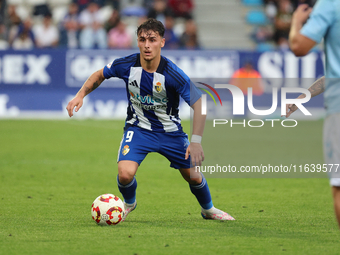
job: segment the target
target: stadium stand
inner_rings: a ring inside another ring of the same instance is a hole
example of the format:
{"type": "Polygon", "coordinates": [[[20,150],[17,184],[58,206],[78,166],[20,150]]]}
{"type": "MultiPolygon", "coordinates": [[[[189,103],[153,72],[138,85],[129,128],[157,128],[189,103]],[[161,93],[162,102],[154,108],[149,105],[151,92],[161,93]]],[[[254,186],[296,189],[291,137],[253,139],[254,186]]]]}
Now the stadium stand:
{"type": "MultiPolygon", "coordinates": [[[[171,40],[171,49],[224,49],[228,48],[235,49],[255,49],[261,51],[271,50],[277,48],[284,50],[288,48],[287,40],[292,12],[300,3],[314,4],[315,0],[189,0],[9,0],[0,2],[2,15],[0,26],[0,48],[4,49],[12,46],[13,42],[21,31],[19,25],[32,23],[32,27],[38,24],[42,24],[45,16],[51,14],[55,25],[60,29],[59,47],[67,47],[76,48],[81,46],[79,42],[68,43],[66,34],[68,24],[65,20],[71,3],[77,4],[79,17],[89,3],[96,2],[100,7],[100,16],[105,20],[104,27],[107,33],[118,24],[126,28],[124,33],[129,33],[133,42],[130,47],[136,47],[135,27],[148,17],[153,17],[162,21],[171,30],[167,35],[171,40]],[[175,19],[166,18],[171,16],[175,19]]],[[[79,38],[80,31],[79,27],[75,34],[79,38]]]]}
{"type": "Polygon", "coordinates": [[[248,48],[253,48],[253,44],[249,37],[252,27],[248,25],[244,17],[248,7],[244,6],[241,1],[227,0],[195,0],[195,6],[194,15],[198,25],[199,31],[199,39],[203,48],[218,48],[216,49],[229,48],[241,49],[248,48]]]}

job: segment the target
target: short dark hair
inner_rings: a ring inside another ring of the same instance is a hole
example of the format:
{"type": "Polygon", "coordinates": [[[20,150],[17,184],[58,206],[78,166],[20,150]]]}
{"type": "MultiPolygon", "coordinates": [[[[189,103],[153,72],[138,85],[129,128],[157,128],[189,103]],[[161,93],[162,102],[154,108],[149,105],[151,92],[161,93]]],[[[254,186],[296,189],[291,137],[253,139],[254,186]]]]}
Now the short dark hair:
{"type": "Polygon", "coordinates": [[[146,32],[151,30],[158,33],[162,38],[164,36],[165,30],[164,25],[159,21],[155,19],[151,18],[150,18],[143,23],[137,28],[137,36],[142,32],[146,32]]]}

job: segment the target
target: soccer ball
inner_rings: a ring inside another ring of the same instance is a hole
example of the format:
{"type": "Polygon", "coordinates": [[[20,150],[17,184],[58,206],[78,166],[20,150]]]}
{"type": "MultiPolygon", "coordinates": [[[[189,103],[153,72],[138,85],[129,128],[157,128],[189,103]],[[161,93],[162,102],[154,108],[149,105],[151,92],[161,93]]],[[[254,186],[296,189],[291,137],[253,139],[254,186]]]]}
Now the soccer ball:
{"type": "Polygon", "coordinates": [[[91,212],[93,220],[99,225],[104,225],[102,226],[111,225],[115,225],[122,221],[123,218],[125,214],[125,208],[123,203],[122,200],[118,197],[112,194],[104,194],[102,195],[101,195],[95,199],[92,205],[91,212]]]}

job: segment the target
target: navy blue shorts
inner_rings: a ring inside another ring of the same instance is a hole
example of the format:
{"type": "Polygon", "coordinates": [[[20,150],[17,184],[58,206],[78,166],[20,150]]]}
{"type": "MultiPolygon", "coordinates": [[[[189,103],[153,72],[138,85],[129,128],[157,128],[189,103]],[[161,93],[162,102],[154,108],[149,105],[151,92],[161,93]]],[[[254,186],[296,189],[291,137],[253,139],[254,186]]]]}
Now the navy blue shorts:
{"type": "Polygon", "coordinates": [[[170,166],[176,169],[185,168],[190,168],[190,157],[185,161],[185,156],[186,150],[189,144],[188,136],[182,131],[180,131],[165,133],[154,132],[134,126],[129,126],[125,131],[122,139],[118,153],[118,162],[122,160],[128,160],[136,162],[140,165],[148,153],[153,152],[159,153],[167,158],[171,162],[170,166]]]}

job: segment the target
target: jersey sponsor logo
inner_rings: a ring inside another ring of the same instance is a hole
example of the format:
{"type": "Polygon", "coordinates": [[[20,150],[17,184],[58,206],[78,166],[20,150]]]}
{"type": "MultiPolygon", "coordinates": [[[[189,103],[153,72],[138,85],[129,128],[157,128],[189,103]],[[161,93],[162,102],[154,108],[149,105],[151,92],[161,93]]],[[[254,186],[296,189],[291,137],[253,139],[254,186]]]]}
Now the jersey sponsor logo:
{"type": "Polygon", "coordinates": [[[146,105],[139,103],[134,102],[134,106],[135,104],[136,106],[144,109],[145,110],[151,110],[153,111],[158,109],[165,108],[168,106],[166,105],[146,105]]]}
{"type": "Polygon", "coordinates": [[[112,63],[111,61],[108,65],[107,63],[107,68],[109,68],[110,69],[112,65],[112,63]]]}
{"type": "Polygon", "coordinates": [[[160,93],[161,92],[163,88],[162,89],[162,84],[159,82],[157,82],[155,86],[154,85],[156,92],[160,93]]]}
{"type": "Polygon", "coordinates": [[[123,149],[122,148],[122,153],[124,156],[129,153],[130,149],[128,145],[125,145],[123,149]]]}
{"type": "Polygon", "coordinates": [[[138,88],[139,87],[136,80],[135,80],[131,82],[130,81],[129,86],[133,86],[138,88]]]}
{"type": "Polygon", "coordinates": [[[142,96],[140,94],[129,91],[132,98],[137,99],[139,101],[144,104],[147,103],[149,104],[154,103],[166,103],[168,102],[168,98],[167,97],[161,98],[156,98],[150,95],[142,96]]]}

